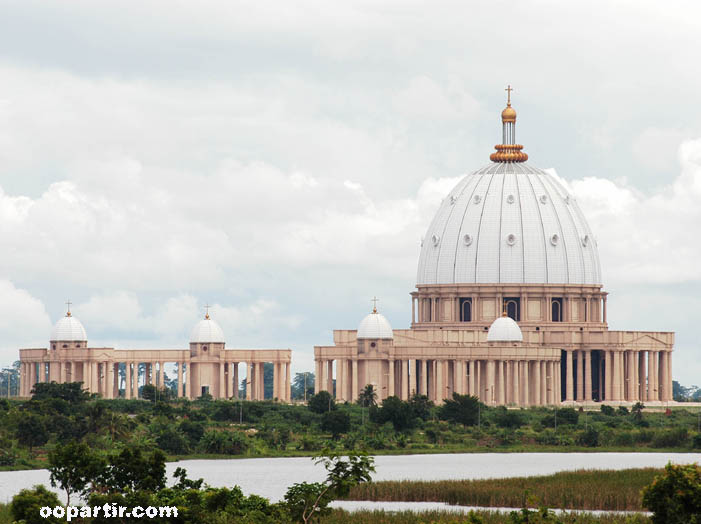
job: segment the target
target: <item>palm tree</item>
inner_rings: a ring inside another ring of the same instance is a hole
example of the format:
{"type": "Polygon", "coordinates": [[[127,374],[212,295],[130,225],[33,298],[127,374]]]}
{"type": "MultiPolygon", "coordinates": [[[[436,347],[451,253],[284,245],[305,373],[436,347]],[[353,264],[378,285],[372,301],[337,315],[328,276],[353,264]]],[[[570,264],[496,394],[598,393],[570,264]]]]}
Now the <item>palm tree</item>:
{"type": "Polygon", "coordinates": [[[373,406],[377,405],[377,394],[372,384],[367,384],[359,396],[357,403],[364,406],[373,406]]]}

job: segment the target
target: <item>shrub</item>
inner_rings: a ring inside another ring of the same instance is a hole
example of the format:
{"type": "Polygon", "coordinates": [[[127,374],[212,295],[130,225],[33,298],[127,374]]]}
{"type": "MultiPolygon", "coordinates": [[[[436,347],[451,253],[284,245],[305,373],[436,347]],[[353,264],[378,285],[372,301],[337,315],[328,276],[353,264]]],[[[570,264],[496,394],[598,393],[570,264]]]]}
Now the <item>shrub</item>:
{"type": "Polygon", "coordinates": [[[643,489],[643,505],[653,513],[652,520],[654,524],[696,524],[701,523],[701,469],[698,464],[684,465],[674,465],[670,463],[665,468],[664,473],[656,478],[651,485],[643,489]]]}
{"type": "Polygon", "coordinates": [[[42,485],[38,485],[31,489],[24,489],[14,496],[10,505],[10,511],[14,521],[21,522],[28,524],[57,524],[64,521],[55,517],[44,518],[40,516],[40,509],[47,506],[52,508],[61,504],[56,494],[48,490],[42,485]]]}
{"type": "Polygon", "coordinates": [[[701,433],[694,435],[694,437],[692,443],[692,445],[694,449],[701,449],[701,433]]]}
{"type": "Polygon", "coordinates": [[[632,433],[625,431],[619,433],[615,436],[614,441],[615,445],[624,447],[629,446],[633,446],[634,440],[632,433]]]}
{"type": "Polygon", "coordinates": [[[681,447],[686,445],[689,439],[688,430],[685,428],[674,428],[676,429],[666,430],[657,434],[652,441],[652,447],[659,448],[681,447]]]}
{"type": "Polygon", "coordinates": [[[607,416],[612,416],[616,413],[613,407],[606,405],[601,405],[601,413],[607,416]]]}
{"type": "Polygon", "coordinates": [[[590,426],[587,430],[581,433],[577,437],[577,443],[584,446],[589,447],[597,447],[599,444],[599,434],[597,430],[590,426]]]}
{"type": "Polygon", "coordinates": [[[480,402],[477,397],[468,395],[461,395],[457,393],[453,393],[453,399],[446,399],[439,411],[439,419],[462,424],[466,426],[476,425],[478,422],[480,406],[480,402]]]}
{"type": "Polygon", "coordinates": [[[321,391],[310,398],[308,402],[308,406],[309,410],[315,413],[321,414],[336,408],[334,400],[330,393],[326,391],[321,391]]]}

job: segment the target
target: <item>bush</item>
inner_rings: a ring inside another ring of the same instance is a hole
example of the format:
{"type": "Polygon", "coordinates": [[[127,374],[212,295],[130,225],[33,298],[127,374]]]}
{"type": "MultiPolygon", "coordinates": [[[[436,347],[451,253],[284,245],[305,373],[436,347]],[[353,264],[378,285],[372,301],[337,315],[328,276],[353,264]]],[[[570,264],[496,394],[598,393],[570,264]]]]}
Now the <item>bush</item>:
{"type": "Polygon", "coordinates": [[[694,449],[701,449],[701,433],[695,435],[692,442],[692,445],[694,449]]]}
{"type": "Polygon", "coordinates": [[[654,524],[701,524],[701,469],[698,464],[684,465],[673,465],[669,463],[665,468],[664,473],[656,478],[651,485],[643,489],[643,506],[653,513],[652,520],[654,524]]]}
{"type": "Polygon", "coordinates": [[[496,409],[494,413],[494,420],[497,426],[504,428],[518,428],[526,424],[525,416],[521,411],[513,410],[509,410],[503,406],[496,409]]]}
{"type": "Polygon", "coordinates": [[[577,438],[577,443],[584,446],[589,447],[597,447],[599,444],[599,434],[597,430],[590,426],[587,430],[579,434],[577,438]]]}
{"type": "Polygon", "coordinates": [[[340,434],[347,433],[350,429],[350,416],[345,412],[338,410],[332,410],[323,414],[322,421],[322,429],[331,432],[334,438],[337,439],[340,434]]]}
{"type": "Polygon", "coordinates": [[[613,407],[606,405],[601,405],[601,413],[607,416],[612,416],[616,413],[613,407]]]}
{"type": "Polygon", "coordinates": [[[309,410],[315,413],[321,414],[331,410],[336,409],[336,406],[333,398],[328,391],[321,391],[310,398],[308,402],[308,406],[309,410]]]}
{"type": "Polygon", "coordinates": [[[478,422],[480,406],[480,402],[478,398],[474,396],[453,393],[453,398],[445,400],[444,404],[439,411],[439,419],[462,424],[466,426],[476,425],[478,422]]]}
{"type": "Polygon", "coordinates": [[[14,496],[10,505],[10,511],[14,521],[21,522],[28,524],[58,524],[64,520],[52,516],[45,518],[41,517],[40,513],[40,509],[47,506],[52,508],[61,504],[56,494],[48,490],[42,485],[38,485],[31,489],[24,489],[14,496]]]}
{"type": "Polygon", "coordinates": [[[689,439],[688,430],[685,428],[674,428],[676,429],[666,430],[657,434],[652,441],[652,447],[659,448],[664,448],[681,447],[687,445],[689,439]]]}

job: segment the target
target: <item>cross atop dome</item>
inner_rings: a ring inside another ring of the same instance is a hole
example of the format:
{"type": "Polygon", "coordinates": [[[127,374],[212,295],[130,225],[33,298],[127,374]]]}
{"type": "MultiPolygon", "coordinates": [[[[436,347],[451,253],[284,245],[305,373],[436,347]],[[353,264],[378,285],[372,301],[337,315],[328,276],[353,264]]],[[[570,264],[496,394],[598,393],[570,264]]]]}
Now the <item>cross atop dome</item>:
{"type": "Polygon", "coordinates": [[[205,317],[206,320],[208,320],[210,319],[209,310],[211,306],[208,304],[206,304],[205,307],[206,312],[205,317]]]}
{"type": "Polygon", "coordinates": [[[370,301],[373,302],[373,308],[372,312],[373,314],[377,314],[377,310],[376,306],[379,299],[378,300],[376,296],[370,301]]]}
{"type": "Polygon", "coordinates": [[[507,93],[507,107],[503,110],[501,114],[503,133],[503,139],[501,144],[495,146],[497,152],[490,155],[490,161],[501,163],[524,162],[528,159],[528,155],[522,152],[523,146],[515,143],[515,134],[516,112],[511,105],[510,95],[513,89],[509,84],[505,90],[507,93]]]}
{"type": "Polygon", "coordinates": [[[72,303],[69,299],[66,303],[67,307],[67,311],[66,316],[69,317],[71,316],[70,305],[71,307],[72,303]]]}

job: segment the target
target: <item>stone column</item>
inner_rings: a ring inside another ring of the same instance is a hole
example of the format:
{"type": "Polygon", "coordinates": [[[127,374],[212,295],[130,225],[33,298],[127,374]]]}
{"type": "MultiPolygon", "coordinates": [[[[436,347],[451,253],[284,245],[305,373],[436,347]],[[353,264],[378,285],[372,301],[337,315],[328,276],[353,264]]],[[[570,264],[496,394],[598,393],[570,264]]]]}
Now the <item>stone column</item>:
{"type": "Polygon", "coordinates": [[[139,362],[135,362],[134,365],[134,375],[132,383],[133,388],[133,398],[138,399],[139,397],[139,362]]]}
{"type": "Polygon", "coordinates": [[[555,384],[554,376],[548,374],[547,366],[546,361],[542,360],[539,363],[540,368],[541,386],[541,403],[546,406],[548,403],[547,389],[548,387],[547,380],[549,375],[551,380],[550,388],[554,390],[554,382],[555,384]]]}
{"type": "Polygon", "coordinates": [[[497,362],[497,396],[496,401],[499,406],[505,404],[505,400],[504,367],[504,361],[500,359],[497,362]]]}
{"type": "MultiPolygon", "coordinates": [[[[265,362],[259,362],[257,366],[258,392],[258,400],[265,400],[265,381],[264,368],[265,362]]],[[[330,392],[333,396],[333,391],[332,387],[330,392]]]]}
{"type": "Polygon", "coordinates": [[[533,384],[532,383],[533,391],[533,404],[537,406],[542,405],[541,400],[541,393],[540,370],[540,362],[537,360],[532,362],[533,384]]]}
{"type": "Polygon", "coordinates": [[[239,363],[234,361],[231,365],[233,366],[232,376],[233,378],[233,396],[236,400],[240,398],[240,392],[239,388],[240,388],[238,371],[239,363]]]}
{"type": "Polygon", "coordinates": [[[162,362],[159,362],[159,371],[158,386],[161,388],[165,388],[165,362],[160,361],[162,362]]]}
{"type": "Polygon", "coordinates": [[[327,363],[327,371],[326,375],[327,381],[327,390],[331,395],[332,396],[334,395],[333,378],[333,360],[328,360],[327,363]]]}
{"type": "Polygon", "coordinates": [[[419,379],[420,385],[420,391],[421,395],[428,396],[428,392],[427,385],[428,384],[427,377],[428,379],[427,370],[427,362],[424,358],[420,362],[420,375],[419,379]]]}
{"type": "Polygon", "coordinates": [[[443,361],[435,360],[436,374],[436,403],[439,404],[444,400],[444,394],[443,369],[443,361]]]}
{"type": "Polygon", "coordinates": [[[352,401],[357,400],[359,396],[358,385],[358,363],[357,358],[352,358],[352,376],[351,380],[352,384],[351,385],[352,401]]]}
{"type": "Polygon", "coordinates": [[[653,392],[654,388],[652,377],[654,368],[653,359],[653,351],[647,351],[647,377],[646,400],[651,402],[654,398],[653,392]]]}
{"type": "Polygon", "coordinates": [[[584,401],[584,358],[582,350],[577,350],[577,388],[576,401],[584,401]]]}
{"type": "Polygon", "coordinates": [[[586,350],[584,353],[585,358],[584,373],[584,400],[590,402],[593,400],[592,391],[592,365],[591,350],[586,350]]]}
{"type": "Polygon", "coordinates": [[[496,401],[496,397],[497,393],[496,390],[495,377],[496,373],[495,372],[496,364],[494,360],[488,360],[487,363],[487,367],[486,374],[487,378],[486,385],[486,397],[487,401],[490,405],[494,405],[496,401]]]}
{"type": "Polygon", "coordinates": [[[512,391],[513,379],[513,368],[512,361],[504,361],[504,374],[505,378],[504,397],[504,401],[507,405],[511,402],[513,402],[513,395],[512,391]]]}
{"type": "MultiPolygon", "coordinates": [[[[246,381],[245,386],[246,384],[245,390],[246,400],[252,400],[251,396],[252,394],[252,376],[253,364],[250,362],[246,362],[246,381]]],[[[317,375],[316,379],[317,383],[319,378],[317,375]]]]}
{"type": "Polygon", "coordinates": [[[415,312],[415,299],[413,296],[411,300],[412,308],[412,317],[411,315],[412,320],[412,324],[415,323],[415,317],[416,319],[415,312]]]}
{"type": "Polygon", "coordinates": [[[192,363],[189,361],[183,362],[184,366],[186,363],[185,389],[185,395],[188,399],[192,399],[192,381],[193,383],[192,363]]]}
{"type": "Polygon", "coordinates": [[[408,360],[402,358],[401,363],[401,400],[407,401],[409,397],[408,378],[408,360]]]}
{"type": "Polygon", "coordinates": [[[410,374],[409,381],[410,379],[409,386],[409,395],[412,396],[418,392],[417,388],[416,371],[417,367],[416,364],[416,360],[409,360],[409,368],[410,374]]]}
{"type": "MultiPolygon", "coordinates": [[[[566,350],[566,401],[574,401],[574,385],[573,362],[573,354],[572,350],[566,350]]],[[[553,375],[553,383],[555,383],[553,375]]]]}
{"type": "Polygon", "coordinates": [[[400,396],[395,394],[396,387],[395,383],[396,369],[396,360],[390,359],[388,364],[389,368],[388,379],[388,383],[387,396],[400,396]]]}
{"type": "Polygon", "coordinates": [[[530,406],[530,397],[529,366],[529,361],[523,361],[521,364],[522,375],[523,381],[523,395],[522,397],[524,406],[530,406]]]}
{"type": "Polygon", "coordinates": [[[613,355],[612,351],[607,350],[605,353],[605,382],[604,395],[606,401],[611,401],[613,398],[613,355]]]}
{"type": "Polygon", "coordinates": [[[177,372],[177,397],[180,398],[183,396],[183,369],[184,363],[182,362],[178,362],[177,367],[178,365],[177,372]]]}
{"type": "Polygon", "coordinates": [[[125,398],[131,399],[133,394],[132,379],[132,375],[131,362],[127,361],[125,364],[125,398]]]}
{"type": "Polygon", "coordinates": [[[520,384],[520,378],[521,372],[520,365],[520,361],[511,362],[513,366],[513,370],[512,377],[513,375],[512,390],[512,400],[516,406],[522,406],[520,384]]]}
{"type": "Polygon", "coordinates": [[[668,400],[667,395],[666,387],[667,375],[668,375],[667,368],[667,352],[663,351],[660,354],[660,375],[659,373],[660,381],[660,400],[664,401],[668,400]]]}
{"type": "Polygon", "coordinates": [[[654,387],[654,400],[659,401],[659,352],[655,351],[653,353],[654,375],[653,373],[654,387]]]}
{"type": "Polygon", "coordinates": [[[321,367],[320,360],[316,358],[315,359],[315,369],[314,373],[315,377],[315,383],[314,390],[315,394],[318,394],[320,390],[321,380],[321,367]]]}
{"type": "Polygon", "coordinates": [[[668,400],[673,401],[673,384],[672,361],[672,351],[666,351],[667,365],[667,380],[666,384],[667,392],[667,396],[668,400]]]}
{"type": "Polygon", "coordinates": [[[347,401],[347,360],[343,358],[339,358],[337,362],[337,368],[336,372],[337,378],[336,397],[342,401],[347,401]]]}
{"type": "Polygon", "coordinates": [[[468,361],[469,370],[468,391],[469,395],[473,396],[477,395],[476,384],[476,380],[475,361],[473,360],[468,361]]]}

